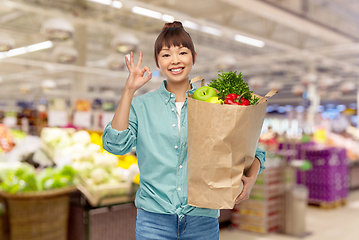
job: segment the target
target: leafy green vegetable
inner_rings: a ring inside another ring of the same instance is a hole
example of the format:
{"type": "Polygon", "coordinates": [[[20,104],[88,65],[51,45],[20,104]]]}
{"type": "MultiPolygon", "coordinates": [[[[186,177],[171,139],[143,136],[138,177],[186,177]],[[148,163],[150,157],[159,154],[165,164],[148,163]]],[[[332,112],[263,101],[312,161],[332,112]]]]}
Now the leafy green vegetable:
{"type": "Polygon", "coordinates": [[[48,168],[44,169],[39,173],[37,174],[34,167],[28,164],[21,164],[19,168],[15,169],[9,169],[5,171],[1,174],[0,185],[0,190],[3,191],[8,192],[12,194],[20,192],[28,192],[39,191],[58,188],[69,186],[73,185],[76,172],[71,166],[65,166],[61,169],[55,168],[48,168]]]}
{"type": "Polygon", "coordinates": [[[243,93],[245,93],[242,98],[248,99],[250,103],[250,105],[254,105],[258,102],[259,98],[255,96],[252,99],[252,93],[254,92],[249,90],[248,84],[243,81],[241,71],[237,76],[237,71],[234,72],[232,71],[228,72],[222,72],[222,74],[218,74],[218,79],[212,79],[208,86],[216,89],[219,91],[218,96],[221,97],[224,91],[224,96],[228,96],[226,95],[233,93],[239,95],[243,93]]]}

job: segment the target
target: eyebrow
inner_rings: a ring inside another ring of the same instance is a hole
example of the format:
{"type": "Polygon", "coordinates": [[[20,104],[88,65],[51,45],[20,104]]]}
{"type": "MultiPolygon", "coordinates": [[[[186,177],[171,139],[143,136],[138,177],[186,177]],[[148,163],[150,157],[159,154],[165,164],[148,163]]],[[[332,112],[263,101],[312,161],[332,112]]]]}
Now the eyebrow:
{"type": "MultiPolygon", "coordinates": [[[[164,47],[160,50],[169,50],[171,48],[165,47],[164,47]]],[[[184,46],[180,46],[179,49],[184,48],[188,48],[184,46]]]]}

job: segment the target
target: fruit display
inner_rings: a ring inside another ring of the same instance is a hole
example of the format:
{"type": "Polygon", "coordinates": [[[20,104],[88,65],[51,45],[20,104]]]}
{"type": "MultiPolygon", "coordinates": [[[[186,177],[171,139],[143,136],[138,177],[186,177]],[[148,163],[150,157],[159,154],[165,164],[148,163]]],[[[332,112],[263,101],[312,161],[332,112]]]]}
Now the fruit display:
{"type": "Polygon", "coordinates": [[[71,166],[66,165],[60,168],[46,168],[42,170],[35,169],[32,165],[25,163],[21,163],[14,165],[3,163],[0,167],[1,171],[0,176],[0,190],[12,194],[18,193],[33,192],[54,189],[61,188],[74,185],[76,172],[71,166]]]}
{"type": "Polygon", "coordinates": [[[44,144],[43,149],[52,156],[53,161],[59,166],[66,164],[70,164],[78,173],[79,184],[79,188],[92,203],[96,205],[100,199],[113,196],[118,196],[132,194],[132,184],[138,184],[139,178],[139,171],[136,157],[130,153],[123,156],[113,155],[102,148],[102,136],[97,132],[88,132],[83,130],[77,131],[73,129],[45,128],[42,132],[41,137],[44,144]]]}
{"type": "Polygon", "coordinates": [[[0,125],[0,153],[5,152],[9,152],[15,145],[14,137],[13,136],[9,130],[5,125],[1,124],[0,125]]]}
{"type": "Polygon", "coordinates": [[[132,182],[135,175],[139,172],[136,157],[131,155],[117,156],[110,153],[103,149],[102,144],[102,139],[100,134],[95,132],[91,133],[83,130],[77,131],[67,129],[53,128],[45,128],[42,132],[41,137],[47,149],[51,154],[56,165],[61,165],[69,163],[77,170],[82,177],[89,178],[89,184],[98,185],[107,183],[132,182]]]}

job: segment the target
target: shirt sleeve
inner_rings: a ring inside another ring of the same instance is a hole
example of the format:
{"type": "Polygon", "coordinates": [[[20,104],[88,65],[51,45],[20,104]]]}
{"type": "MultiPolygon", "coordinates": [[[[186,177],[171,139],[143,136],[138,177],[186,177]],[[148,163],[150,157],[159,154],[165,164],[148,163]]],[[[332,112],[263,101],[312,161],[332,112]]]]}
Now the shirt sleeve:
{"type": "Polygon", "coordinates": [[[258,174],[259,174],[265,169],[264,165],[266,152],[263,150],[257,147],[256,151],[255,156],[256,157],[259,159],[260,163],[260,169],[258,174]]]}
{"type": "Polygon", "coordinates": [[[105,128],[102,136],[103,144],[103,148],[107,151],[113,154],[118,155],[123,155],[131,151],[132,148],[136,146],[137,140],[137,116],[135,111],[132,105],[131,105],[129,117],[129,125],[127,129],[122,131],[117,130],[112,128],[111,123],[113,122],[109,122],[105,128]]]}

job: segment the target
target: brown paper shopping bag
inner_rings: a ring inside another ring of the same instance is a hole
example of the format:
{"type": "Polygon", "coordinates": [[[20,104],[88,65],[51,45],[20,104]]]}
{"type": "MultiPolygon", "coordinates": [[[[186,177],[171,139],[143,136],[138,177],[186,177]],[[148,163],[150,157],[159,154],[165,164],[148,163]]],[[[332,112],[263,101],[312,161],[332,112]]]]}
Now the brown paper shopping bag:
{"type": "MultiPolygon", "coordinates": [[[[210,103],[193,99],[191,95],[187,97],[188,109],[188,171],[187,175],[188,179],[188,204],[197,207],[215,209],[232,209],[235,204],[235,200],[244,187],[241,178],[245,169],[249,168],[253,162],[267,107],[267,99],[277,92],[273,90],[257,103],[257,105],[245,106],[223,105],[210,103]]],[[[191,82],[202,79],[202,87],[204,83],[203,78],[197,77],[196,79],[192,79],[191,82]]]]}

